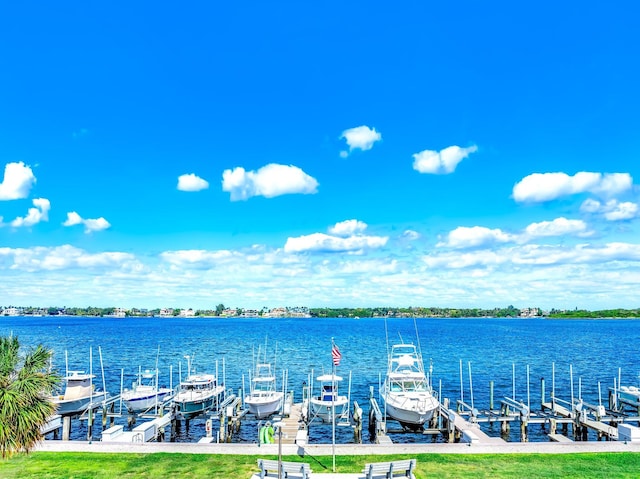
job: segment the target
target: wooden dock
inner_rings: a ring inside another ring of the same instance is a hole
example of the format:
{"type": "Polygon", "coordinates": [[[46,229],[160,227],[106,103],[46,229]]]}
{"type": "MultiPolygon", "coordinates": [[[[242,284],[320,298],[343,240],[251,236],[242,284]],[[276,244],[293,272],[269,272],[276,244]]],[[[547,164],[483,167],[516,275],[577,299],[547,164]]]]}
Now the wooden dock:
{"type": "Polygon", "coordinates": [[[303,447],[307,442],[308,434],[302,416],[302,403],[298,403],[294,404],[291,404],[289,414],[288,416],[284,417],[280,420],[282,431],[282,444],[297,444],[303,447]]]}
{"type": "Polygon", "coordinates": [[[572,411],[558,404],[544,403],[542,405],[543,410],[547,409],[557,415],[562,417],[574,419],[576,426],[585,426],[597,432],[599,436],[605,436],[612,440],[618,440],[618,432],[617,428],[609,424],[599,421],[592,420],[585,417],[581,419],[579,414],[575,418],[572,411]]]}
{"type": "Polygon", "coordinates": [[[472,444],[507,444],[502,438],[492,437],[490,436],[480,429],[479,425],[468,421],[462,416],[455,411],[448,409],[444,409],[441,407],[440,413],[444,421],[448,424],[448,429],[451,431],[454,427],[456,432],[460,437],[460,442],[472,444]]]}

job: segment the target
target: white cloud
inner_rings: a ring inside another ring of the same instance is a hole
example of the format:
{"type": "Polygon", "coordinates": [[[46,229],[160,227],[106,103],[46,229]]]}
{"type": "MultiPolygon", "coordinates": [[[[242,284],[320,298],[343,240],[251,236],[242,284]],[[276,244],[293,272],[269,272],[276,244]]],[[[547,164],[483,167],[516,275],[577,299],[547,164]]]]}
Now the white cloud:
{"type": "Polygon", "coordinates": [[[161,253],[161,258],[168,263],[182,268],[189,265],[203,267],[212,267],[218,264],[226,263],[235,258],[240,258],[240,254],[227,250],[210,251],[208,250],[179,250],[177,251],[169,251],[161,253]]]}
{"type": "Polygon", "coordinates": [[[477,146],[474,145],[467,148],[461,148],[455,145],[446,148],[440,151],[428,150],[424,150],[413,155],[414,161],[413,168],[421,173],[442,174],[447,174],[452,173],[460,162],[471,154],[477,151],[477,146]]]}
{"type": "Polygon", "coordinates": [[[587,230],[587,226],[585,222],[581,220],[570,220],[563,217],[554,219],[553,221],[546,221],[530,224],[525,229],[525,235],[529,238],[569,235],[586,235],[590,234],[587,230]]]}
{"type": "Polygon", "coordinates": [[[640,262],[640,245],[627,243],[609,243],[602,245],[594,245],[584,244],[572,246],[554,245],[528,245],[508,247],[491,251],[487,250],[475,251],[463,253],[449,251],[438,254],[433,254],[423,257],[423,262],[432,268],[448,268],[452,269],[482,267],[493,267],[507,264],[518,266],[545,266],[571,264],[590,264],[605,263],[613,261],[640,262]]]}
{"type": "MultiPolygon", "coordinates": [[[[381,134],[374,129],[364,125],[357,127],[348,129],[343,131],[339,139],[345,139],[349,148],[349,153],[355,149],[359,149],[364,151],[369,150],[373,147],[374,143],[381,140],[382,138],[381,134]]],[[[348,155],[348,151],[341,151],[340,156],[346,158],[348,155]]]]}
{"type": "Polygon", "coordinates": [[[102,217],[95,219],[83,219],[77,212],[73,211],[67,213],[67,220],[63,224],[63,226],[73,226],[81,224],[85,225],[85,233],[91,233],[91,232],[104,230],[109,228],[111,225],[106,219],[102,217]]]}
{"type": "Polygon", "coordinates": [[[190,174],[184,174],[178,177],[178,182],[177,189],[181,191],[191,192],[200,191],[209,187],[209,183],[205,180],[192,173],[190,174]]]}
{"type": "Polygon", "coordinates": [[[32,199],[34,207],[29,209],[25,217],[18,217],[11,222],[11,226],[16,227],[30,227],[42,221],[48,221],[48,213],[50,209],[50,203],[48,199],[42,198],[32,199]]]}
{"type": "Polygon", "coordinates": [[[367,228],[367,224],[355,219],[347,220],[337,223],[333,226],[329,228],[329,233],[338,236],[350,236],[357,233],[363,232],[367,228]]]}
{"type": "Polygon", "coordinates": [[[591,199],[587,199],[582,204],[580,208],[582,212],[602,215],[609,221],[618,221],[632,219],[638,216],[638,204],[630,202],[619,202],[613,198],[605,203],[591,199]]]}
{"type": "Polygon", "coordinates": [[[269,164],[256,171],[246,171],[240,166],[232,170],[228,169],[224,171],[222,185],[223,191],[230,192],[231,201],[245,200],[254,196],[262,196],[269,198],[287,194],[313,194],[317,192],[318,182],[299,168],[292,165],[269,164]]]}
{"type": "Polygon", "coordinates": [[[27,198],[31,188],[36,181],[36,179],[30,167],[21,162],[8,163],[5,167],[4,178],[0,186],[0,200],[11,200],[27,198]]]}
{"type": "Polygon", "coordinates": [[[402,237],[412,241],[420,238],[420,234],[417,232],[413,230],[408,229],[403,232],[402,237]]]}
{"type": "Polygon", "coordinates": [[[347,238],[332,236],[321,233],[315,233],[313,234],[287,239],[284,249],[286,253],[298,253],[307,251],[316,252],[345,252],[360,253],[366,249],[373,249],[383,247],[387,242],[389,237],[367,236],[352,236],[347,238]]]}
{"type": "Polygon", "coordinates": [[[437,247],[448,247],[456,249],[484,248],[506,243],[526,243],[536,238],[545,237],[553,237],[571,235],[583,237],[589,236],[594,233],[588,230],[585,222],[581,220],[571,220],[562,217],[549,221],[544,221],[536,223],[532,223],[525,228],[522,233],[507,233],[499,229],[490,229],[482,226],[466,227],[459,227],[448,233],[447,241],[437,243],[437,247]]]}
{"type": "Polygon", "coordinates": [[[67,215],[67,219],[63,224],[63,226],[71,226],[75,225],[82,224],[83,220],[78,213],[74,211],[75,212],[68,212],[67,215]]]}
{"type": "Polygon", "coordinates": [[[48,271],[77,268],[84,269],[121,267],[134,261],[135,257],[131,254],[119,252],[105,252],[92,254],[70,245],[64,245],[55,247],[11,248],[0,248],[0,258],[11,259],[8,270],[20,270],[29,272],[42,271],[48,271]]]}
{"type": "Polygon", "coordinates": [[[111,225],[105,218],[101,217],[96,219],[85,219],[84,221],[85,229],[85,233],[89,233],[95,231],[100,231],[106,229],[108,229],[111,225]]]}
{"type": "Polygon", "coordinates": [[[550,201],[565,196],[588,192],[604,196],[609,196],[621,193],[631,188],[633,181],[631,176],[627,173],[617,173],[605,174],[590,172],[578,172],[573,177],[561,172],[537,173],[529,175],[516,184],[513,189],[513,197],[516,202],[541,202],[550,201]]]}
{"type": "Polygon", "coordinates": [[[515,236],[504,232],[499,229],[491,229],[479,226],[472,227],[459,227],[451,231],[448,235],[447,242],[438,244],[438,246],[446,246],[457,249],[483,247],[492,245],[498,243],[503,243],[515,240],[515,236]]]}

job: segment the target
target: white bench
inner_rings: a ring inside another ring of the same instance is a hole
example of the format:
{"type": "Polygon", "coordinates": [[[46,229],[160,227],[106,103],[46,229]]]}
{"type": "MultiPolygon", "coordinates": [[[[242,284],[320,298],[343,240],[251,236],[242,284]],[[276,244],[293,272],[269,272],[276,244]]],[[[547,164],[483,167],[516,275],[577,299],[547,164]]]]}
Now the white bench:
{"type": "Polygon", "coordinates": [[[371,479],[375,477],[385,477],[388,479],[399,476],[413,479],[415,477],[413,473],[416,465],[416,459],[409,459],[407,460],[401,460],[389,462],[370,463],[366,464],[362,472],[364,475],[365,473],[367,479],[371,479]]]}
{"type": "MultiPolygon", "coordinates": [[[[282,476],[280,479],[291,477],[291,475],[305,479],[309,479],[310,473],[312,472],[309,463],[291,462],[286,462],[282,461],[282,476]]],[[[272,471],[276,477],[278,474],[279,464],[277,460],[258,459],[258,466],[260,469],[260,478],[263,479],[272,471]]]]}

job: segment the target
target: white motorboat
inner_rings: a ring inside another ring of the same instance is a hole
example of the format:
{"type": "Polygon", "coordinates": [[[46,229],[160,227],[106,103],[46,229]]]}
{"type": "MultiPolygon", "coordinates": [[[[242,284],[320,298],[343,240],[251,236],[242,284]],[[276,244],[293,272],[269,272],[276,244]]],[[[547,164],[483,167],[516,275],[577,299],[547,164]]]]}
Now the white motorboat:
{"type": "Polygon", "coordinates": [[[411,429],[419,429],[430,421],[439,404],[437,399],[424,370],[423,360],[416,346],[412,344],[397,344],[392,346],[388,359],[388,368],[383,387],[382,400],[386,409],[386,413],[389,417],[398,421],[403,427],[411,429]]]}
{"type": "Polygon", "coordinates": [[[159,406],[170,398],[173,393],[172,388],[162,387],[158,387],[158,369],[154,371],[148,369],[143,372],[139,370],[137,380],[133,382],[131,389],[125,389],[122,393],[121,397],[125,405],[130,412],[134,412],[147,411],[159,406]]]}
{"type": "Polygon", "coordinates": [[[50,397],[51,402],[56,406],[56,414],[64,416],[74,415],[83,413],[90,407],[91,403],[98,403],[107,399],[108,393],[104,391],[95,390],[93,383],[94,374],[87,374],[83,371],[68,370],[63,380],[64,386],[64,392],[50,397]]]}
{"type": "Polygon", "coordinates": [[[224,385],[219,384],[217,376],[213,374],[197,374],[191,371],[191,364],[190,357],[187,356],[188,362],[188,371],[186,379],[181,381],[179,389],[173,399],[173,405],[176,413],[186,419],[191,419],[191,418],[218,407],[224,398],[225,394],[225,390],[224,385]]]}
{"type": "Polygon", "coordinates": [[[321,418],[324,423],[332,423],[336,419],[344,419],[348,418],[349,412],[349,400],[347,396],[339,395],[339,383],[344,379],[334,374],[325,374],[315,378],[320,385],[320,390],[318,395],[312,396],[309,400],[309,407],[310,419],[317,417],[321,418]]]}
{"type": "Polygon", "coordinates": [[[284,396],[283,391],[276,390],[276,376],[271,372],[271,363],[256,363],[254,376],[250,380],[250,392],[245,398],[245,403],[249,409],[249,412],[260,419],[267,417],[281,410],[284,396]]]}

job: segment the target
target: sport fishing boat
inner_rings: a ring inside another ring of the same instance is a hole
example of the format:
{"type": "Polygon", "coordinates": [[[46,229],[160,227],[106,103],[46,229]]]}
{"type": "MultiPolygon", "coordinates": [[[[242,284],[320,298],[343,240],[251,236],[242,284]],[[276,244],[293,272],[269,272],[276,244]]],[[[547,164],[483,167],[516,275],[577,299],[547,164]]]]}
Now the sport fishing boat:
{"type": "Polygon", "coordinates": [[[383,386],[382,399],[386,409],[386,413],[389,417],[398,421],[404,428],[416,430],[421,428],[430,421],[439,404],[435,394],[425,373],[422,357],[415,345],[411,344],[394,344],[388,357],[388,369],[383,386]]]}
{"type": "Polygon", "coordinates": [[[267,417],[279,411],[282,407],[284,392],[276,390],[276,378],[271,369],[271,364],[265,362],[256,364],[254,376],[250,380],[250,392],[245,398],[245,403],[249,409],[249,412],[260,419],[267,417]]]}
{"type": "Polygon", "coordinates": [[[224,385],[219,384],[217,376],[213,374],[200,374],[192,373],[191,364],[191,358],[187,355],[188,365],[188,371],[186,379],[181,381],[179,389],[173,399],[173,405],[176,413],[185,419],[190,419],[194,417],[217,407],[224,398],[225,394],[225,390],[224,385]]]}
{"type": "Polygon", "coordinates": [[[137,380],[133,382],[131,389],[125,389],[122,393],[121,397],[125,405],[130,412],[148,411],[160,405],[169,399],[173,393],[172,388],[162,387],[158,387],[158,369],[154,371],[148,369],[143,372],[139,370],[137,380]]]}
{"type": "Polygon", "coordinates": [[[349,400],[347,396],[339,395],[339,384],[344,378],[334,374],[325,374],[315,378],[320,385],[320,390],[318,395],[312,396],[309,400],[309,406],[310,420],[318,416],[324,423],[332,423],[334,418],[339,419],[348,418],[349,412],[349,400]]]}
{"type": "Polygon", "coordinates": [[[87,374],[83,371],[72,370],[68,370],[63,380],[64,386],[64,392],[50,397],[51,402],[56,406],[56,414],[64,416],[75,415],[83,413],[90,407],[91,403],[98,403],[106,400],[109,395],[106,391],[95,390],[93,383],[95,375],[91,374],[87,374]]]}

